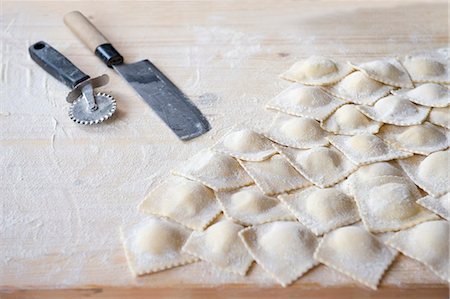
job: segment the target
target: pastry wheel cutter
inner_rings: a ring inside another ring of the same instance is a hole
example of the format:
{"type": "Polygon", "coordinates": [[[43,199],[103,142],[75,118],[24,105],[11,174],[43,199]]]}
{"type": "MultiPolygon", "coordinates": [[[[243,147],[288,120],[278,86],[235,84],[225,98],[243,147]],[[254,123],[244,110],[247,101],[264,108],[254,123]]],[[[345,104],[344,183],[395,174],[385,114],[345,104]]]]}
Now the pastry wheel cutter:
{"type": "Polygon", "coordinates": [[[71,103],[69,110],[69,117],[77,123],[87,125],[97,124],[102,122],[111,117],[116,110],[116,101],[111,95],[104,93],[95,93],[94,89],[105,85],[109,82],[109,78],[106,74],[93,78],[84,73],[62,54],[45,42],[41,41],[30,46],[29,51],[31,58],[47,72],[59,81],[63,83],[71,89],[66,98],[67,102],[71,103]]]}

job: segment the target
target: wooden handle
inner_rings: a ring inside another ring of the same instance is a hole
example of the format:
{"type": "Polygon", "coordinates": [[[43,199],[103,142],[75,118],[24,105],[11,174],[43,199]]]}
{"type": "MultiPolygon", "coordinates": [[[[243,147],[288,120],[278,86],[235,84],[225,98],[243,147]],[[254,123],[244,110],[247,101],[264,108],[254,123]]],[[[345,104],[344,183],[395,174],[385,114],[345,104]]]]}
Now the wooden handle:
{"type": "Polygon", "coordinates": [[[93,52],[109,67],[112,67],[114,65],[118,65],[123,63],[123,58],[120,54],[105,37],[83,14],[78,11],[74,11],[65,15],[64,20],[65,23],[78,38],[93,52]]]}
{"type": "Polygon", "coordinates": [[[64,15],[64,22],[79,39],[94,53],[99,45],[108,44],[110,43],[103,34],[79,11],[73,11],[64,15]]]}

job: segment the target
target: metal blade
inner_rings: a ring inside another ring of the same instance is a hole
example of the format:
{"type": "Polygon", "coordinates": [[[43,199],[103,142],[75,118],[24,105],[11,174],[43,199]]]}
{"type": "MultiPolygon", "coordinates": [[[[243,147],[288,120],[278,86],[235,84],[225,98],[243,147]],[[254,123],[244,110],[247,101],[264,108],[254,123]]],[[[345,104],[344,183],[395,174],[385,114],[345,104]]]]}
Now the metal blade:
{"type": "Polygon", "coordinates": [[[181,140],[188,140],[196,137],[210,130],[210,125],[206,119],[199,110],[171,81],[148,60],[145,60],[130,64],[122,64],[113,66],[116,71],[127,81],[144,100],[171,129],[181,140]]]}

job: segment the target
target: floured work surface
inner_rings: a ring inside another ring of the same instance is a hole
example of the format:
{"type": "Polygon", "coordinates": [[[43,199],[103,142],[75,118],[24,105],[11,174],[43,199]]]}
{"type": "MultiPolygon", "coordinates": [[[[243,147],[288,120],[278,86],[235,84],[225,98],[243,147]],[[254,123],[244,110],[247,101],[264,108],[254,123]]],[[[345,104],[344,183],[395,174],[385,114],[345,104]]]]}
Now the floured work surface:
{"type": "MultiPolygon", "coordinates": [[[[121,3],[105,8],[101,3],[3,3],[2,30],[3,52],[0,107],[2,172],[2,231],[0,275],[1,288],[80,288],[95,285],[103,287],[120,286],[166,287],[183,285],[193,287],[237,284],[274,286],[273,281],[259,266],[252,266],[246,278],[216,270],[201,262],[158,273],[136,280],[128,272],[117,228],[123,223],[140,216],[135,207],[168,171],[200,150],[213,144],[234,124],[248,120],[253,126],[264,125],[271,118],[260,106],[290,84],[275,78],[296,61],[314,54],[355,61],[410,53],[411,47],[428,50],[444,46],[447,42],[445,2],[424,5],[391,2],[387,3],[357,3],[361,6],[355,10],[356,2],[329,4],[309,3],[307,9],[302,3],[276,2],[254,11],[253,4],[236,2],[206,5],[202,2],[174,3],[151,2],[135,4],[121,3]],[[92,17],[93,22],[105,33],[129,61],[150,58],[192,99],[211,121],[213,131],[183,146],[119,77],[104,67],[62,24],[62,14],[77,8],[92,17]],[[27,56],[26,47],[43,38],[76,63],[85,72],[94,75],[108,72],[112,81],[105,89],[118,99],[118,116],[103,126],[93,128],[80,127],[70,121],[64,99],[68,90],[37,67],[27,56]],[[111,23],[110,15],[120,15],[120,26],[111,23]],[[403,26],[393,26],[393,21],[379,22],[394,19],[403,26]],[[167,11],[171,11],[174,17],[168,18],[167,11]]],[[[393,265],[383,280],[382,286],[423,288],[446,287],[420,263],[401,257],[393,265]]],[[[319,265],[295,283],[291,288],[356,286],[352,279],[319,265]]]]}

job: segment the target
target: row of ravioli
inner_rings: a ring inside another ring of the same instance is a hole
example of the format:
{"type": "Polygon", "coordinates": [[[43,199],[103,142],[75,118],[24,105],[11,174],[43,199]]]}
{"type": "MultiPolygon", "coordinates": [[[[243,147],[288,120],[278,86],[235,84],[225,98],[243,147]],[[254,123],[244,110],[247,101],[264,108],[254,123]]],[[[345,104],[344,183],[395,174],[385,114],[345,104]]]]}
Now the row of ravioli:
{"type": "Polygon", "coordinates": [[[445,76],[438,76],[438,66],[446,52],[439,51],[398,59],[386,59],[359,65],[339,63],[325,57],[312,57],[298,62],[281,76],[286,79],[297,82],[268,102],[267,108],[279,111],[268,128],[248,129],[234,128],[211,148],[201,151],[175,170],[169,178],[150,192],[139,206],[141,212],[151,215],[145,221],[122,228],[122,236],[129,265],[136,276],[202,260],[225,271],[245,275],[253,262],[257,263],[282,286],[287,286],[319,264],[324,264],[375,290],[384,274],[399,252],[423,264],[444,281],[449,281],[448,235],[449,231],[448,175],[449,171],[448,88],[448,71],[444,65],[445,76]],[[426,69],[426,59],[434,63],[434,72],[426,69]]]}

